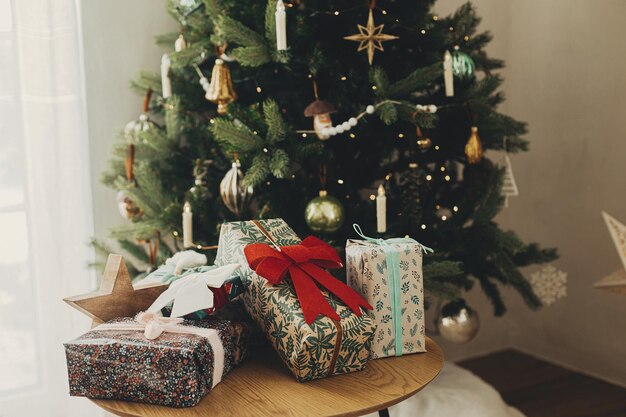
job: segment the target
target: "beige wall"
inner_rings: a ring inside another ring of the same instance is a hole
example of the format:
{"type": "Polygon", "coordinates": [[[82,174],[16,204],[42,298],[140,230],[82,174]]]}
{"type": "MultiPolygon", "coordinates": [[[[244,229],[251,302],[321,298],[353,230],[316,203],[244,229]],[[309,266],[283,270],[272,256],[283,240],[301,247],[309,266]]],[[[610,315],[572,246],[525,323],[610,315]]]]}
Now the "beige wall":
{"type": "MultiPolygon", "coordinates": [[[[442,344],[448,358],[462,358],[512,346],[573,368],[626,384],[626,298],[592,289],[593,282],[621,266],[599,212],[603,208],[626,223],[625,175],[622,168],[626,153],[626,125],[623,121],[626,108],[626,46],[621,22],[626,14],[626,0],[476,0],[476,4],[483,19],[482,28],[491,30],[496,37],[489,47],[490,55],[507,60],[504,90],[509,98],[501,110],[529,123],[531,152],[514,156],[512,160],[521,195],[513,199],[500,218],[505,226],[516,230],[523,238],[560,248],[561,258],[555,265],[569,273],[568,297],[537,313],[529,312],[514,293],[505,292],[510,312],[502,319],[493,318],[486,300],[480,291],[474,291],[466,298],[481,313],[482,329],[475,341],[465,345],[442,344]]],[[[140,111],[141,100],[126,89],[128,81],[140,68],[158,70],[161,51],[153,45],[153,35],[176,29],[161,3],[147,0],[83,0],[87,86],[96,229],[98,236],[105,236],[109,226],[120,221],[115,204],[115,193],[99,185],[98,178],[105,166],[116,131],[140,111]]],[[[464,0],[440,0],[434,9],[441,14],[449,13],[464,0]]]]}

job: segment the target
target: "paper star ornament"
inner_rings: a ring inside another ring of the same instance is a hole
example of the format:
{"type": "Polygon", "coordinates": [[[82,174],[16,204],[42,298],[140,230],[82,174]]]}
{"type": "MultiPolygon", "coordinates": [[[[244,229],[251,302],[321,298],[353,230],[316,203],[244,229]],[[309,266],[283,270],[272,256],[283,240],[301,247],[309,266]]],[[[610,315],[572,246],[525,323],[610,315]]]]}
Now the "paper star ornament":
{"type": "Polygon", "coordinates": [[[607,213],[603,211],[602,213],[605,221],[622,262],[623,268],[602,279],[594,284],[595,288],[612,291],[626,295],[626,226],[618,221],[607,213]]]}
{"type": "Polygon", "coordinates": [[[359,42],[359,45],[357,51],[367,50],[369,64],[372,66],[375,50],[385,51],[382,45],[382,42],[396,39],[399,37],[382,33],[383,32],[384,24],[376,26],[374,22],[372,9],[370,7],[368,21],[366,26],[358,25],[357,26],[359,32],[360,33],[344,37],[344,39],[359,42]]]}
{"type": "Polygon", "coordinates": [[[133,287],[124,259],[121,255],[110,254],[107,261],[99,290],[86,294],[65,298],[65,302],[93,319],[95,323],[102,323],[118,317],[132,317],[141,311],[145,311],[156,299],[160,295],[169,287],[166,283],[151,284],[133,287]]]}

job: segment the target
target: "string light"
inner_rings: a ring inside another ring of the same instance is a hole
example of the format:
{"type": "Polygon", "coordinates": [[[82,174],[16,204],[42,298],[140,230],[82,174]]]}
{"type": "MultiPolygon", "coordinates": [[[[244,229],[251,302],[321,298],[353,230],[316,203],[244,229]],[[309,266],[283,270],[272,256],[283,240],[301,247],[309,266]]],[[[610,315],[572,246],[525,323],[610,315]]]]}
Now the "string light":
{"type": "Polygon", "coordinates": [[[451,27],[449,27],[449,31],[454,31],[454,29],[451,25],[451,27]]]}
{"type": "Polygon", "coordinates": [[[454,206],[453,209],[454,212],[458,212],[459,210],[458,206],[454,206]]]}
{"type": "Polygon", "coordinates": [[[373,194],[370,195],[370,200],[374,201],[376,198],[377,197],[373,194]]]}
{"type": "Polygon", "coordinates": [[[414,162],[410,163],[409,164],[409,168],[414,169],[418,167],[418,164],[414,162]]]}
{"type": "Polygon", "coordinates": [[[383,15],[387,15],[387,11],[383,9],[382,12],[383,15]]]}
{"type": "Polygon", "coordinates": [[[445,171],[445,167],[443,166],[441,166],[440,169],[441,172],[444,172],[445,171]]]}
{"type": "Polygon", "coordinates": [[[423,29],[419,32],[423,35],[427,34],[426,33],[426,30],[424,29],[423,29]]]}
{"type": "Polygon", "coordinates": [[[438,20],[438,16],[437,15],[433,15],[432,18],[435,22],[436,21],[438,20]]]}
{"type": "Polygon", "coordinates": [[[349,136],[350,138],[355,139],[356,137],[357,136],[353,133],[350,133],[349,136]]]}
{"type": "Polygon", "coordinates": [[[174,230],[176,231],[174,231],[171,233],[175,236],[178,236],[179,235],[178,231],[174,230]]]}
{"type": "Polygon", "coordinates": [[[260,86],[257,86],[256,89],[257,93],[261,94],[260,93],[262,92],[262,90],[260,86]]]}
{"type": "Polygon", "coordinates": [[[338,179],[337,182],[339,184],[344,184],[344,183],[343,179],[338,179]]]}
{"type": "Polygon", "coordinates": [[[214,124],[215,123],[214,119],[211,119],[209,120],[210,124],[214,124]]]}
{"type": "Polygon", "coordinates": [[[347,79],[347,77],[346,76],[342,76],[340,79],[342,80],[340,81],[346,81],[347,79]]]}
{"type": "Polygon", "coordinates": [[[404,139],[404,134],[403,133],[399,133],[398,136],[398,138],[402,139],[403,137],[404,139]]]}
{"type": "Polygon", "coordinates": [[[464,35],[464,40],[467,41],[469,41],[469,37],[470,38],[467,34],[465,37],[464,35]]]}
{"type": "Polygon", "coordinates": [[[447,216],[443,215],[441,218],[442,221],[446,221],[447,220],[447,216]]]}
{"type": "Polygon", "coordinates": [[[307,133],[302,133],[302,137],[305,138],[307,137],[307,133]]]}
{"type": "Polygon", "coordinates": [[[452,178],[448,175],[447,175],[444,177],[445,181],[450,181],[451,179],[452,178]]]}
{"type": "Polygon", "coordinates": [[[391,179],[392,175],[392,173],[388,173],[385,177],[385,180],[388,181],[391,179]]]}
{"type": "Polygon", "coordinates": [[[425,230],[426,229],[426,225],[424,224],[422,224],[421,227],[422,230],[425,230]]]}
{"type": "Polygon", "coordinates": [[[263,152],[266,153],[268,153],[268,149],[267,148],[263,148],[263,152]]]}
{"type": "Polygon", "coordinates": [[[427,175],[426,177],[427,181],[431,181],[432,180],[432,176],[431,175],[427,175]]]}
{"type": "Polygon", "coordinates": [[[372,90],[375,90],[373,91],[377,90],[377,86],[375,85],[373,85],[372,88],[372,90]]]}
{"type": "Polygon", "coordinates": [[[334,14],[336,16],[337,16],[341,13],[339,11],[335,11],[334,14]]]}
{"type": "Polygon", "coordinates": [[[435,145],[435,150],[439,151],[438,150],[440,149],[439,145],[435,145]]]}

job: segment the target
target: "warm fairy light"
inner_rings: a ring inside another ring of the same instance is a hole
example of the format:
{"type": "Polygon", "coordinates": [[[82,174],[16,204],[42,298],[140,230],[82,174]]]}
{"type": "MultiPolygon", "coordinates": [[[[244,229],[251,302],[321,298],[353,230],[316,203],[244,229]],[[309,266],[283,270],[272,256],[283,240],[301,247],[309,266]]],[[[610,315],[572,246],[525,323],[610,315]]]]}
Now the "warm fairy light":
{"type": "Polygon", "coordinates": [[[314,77],[313,76],[312,74],[308,74],[308,78],[310,79],[314,77]]]}
{"type": "Polygon", "coordinates": [[[254,132],[253,130],[253,134],[257,135],[258,133],[256,130],[254,132]]]}
{"type": "Polygon", "coordinates": [[[307,134],[306,133],[302,133],[302,137],[305,138],[307,137],[307,134]]]}
{"type": "Polygon", "coordinates": [[[293,4],[291,3],[287,3],[287,7],[293,7],[293,4]]]}
{"type": "Polygon", "coordinates": [[[438,16],[437,15],[433,15],[432,18],[435,22],[436,21],[438,20],[438,16]]]}
{"type": "Polygon", "coordinates": [[[467,35],[465,37],[464,35],[464,40],[467,41],[468,41],[470,37],[467,35]]]}
{"type": "Polygon", "coordinates": [[[424,224],[422,224],[421,227],[422,230],[425,230],[426,229],[426,225],[424,224]]]}
{"type": "Polygon", "coordinates": [[[373,85],[372,88],[372,90],[377,90],[377,86],[375,85],[373,85]]]}
{"type": "Polygon", "coordinates": [[[263,152],[266,153],[268,153],[268,149],[267,148],[263,148],[263,152]]]}
{"type": "Polygon", "coordinates": [[[398,136],[398,138],[404,138],[404,134],[403,133],[399,133],[398,136]]]}
{"type": "Polygon", "coordinates": [[[385,180],[388,181],[391,179],[392,175],[392,173],[388,173],[385,177],[385,180]]]}
{"type": "Polygon", "coordinates": [[[409,168],[413,169],[417,168],[418,164],[414,162],[410,163],[409,164],[409,168]]]}
{"type": "Polygon", "coordinates": [[[427,34],[426,33],[426,30],[424,29],[423,29],[419,32],[423,35],[427,34]]]}
{"type": "Polygon", "coordinates": [[[411,237],[407,234],[408,235],[403,236],[408,239],[409,238],[411,237]]]}
{"type": "Polygon", "coordinates": [[[262,91],[261,87],[259,86],[257,86],[256,89],[257,93],[261,93],[262,91]]]}
{"type": "Polygon", "coordinates": [[[209,121],[212,125],[213,124],[215,123],[214,119],[210,119],[209,121]]]}
{"type": "Polygon", "coordinates": [[[447,216],[443,215],[441,218],[442,221],[446,221],[447,220],[447,216]]]}
{"type": "Polygon", "coordinates": [[[340,79],[343,81],[346,81],[347,79],[347,77],[346,76],[342,76],[340,79]]]}
{"type": "Polygon", "coordinates": [[[370,195],[370,200],[374,201],[376,198],[377,197],[373,194],[370,195]]]}
{"type": "Polygon", "coordinates": [[[454,212],[458,212],[459,209],[458,206],[454,206],[453,209],[454,212]]]}
{"type": "Polygon", "coordinates": [[[444,172],[445,171],[445,167],[443,166],[441,166],[440,169],[441,172],[444,172]]]}
{"type": "Polygon", "coordinates": [[[387,11],[383,9],[382,12],[383,15],[386,15],[387,13],[387,11]]]}
{"type": "Polygon", "coordinates": [[[338,179],[337,182],[339,184],[344,184],[344,183],[343,179],[338,179]]]}
{"type": "Polygon", "coordinates": [[[435,150],[439,150],[440,149],[439,145],[436,145],[435,148],[435,150]]]}
{"type": "Polygon", "coordinates": [[[356,136],[354,133],[351,133],[350,132],[349,137],[353,139],[357,137],[356,136]]]}
{"type": "Polygon", "coordinates": [[[433,180],[432,179],[432,177],[430,174],[426,176],[426,179],[429,181],[433,180]]]}
{"type": "Polygon", "coordinates": [[[445,181],[450,181],[451,179],[452,178],[448,175],[447,175],[444,177],[445,181]]]}
{"type": "Polygon", "coordinates": [[[202,250],[202,245],[196,245],[196,247],[198,250],[202,250]]]}
{"type": "Polygon", "coordinates": [[[339,11],[335,11],[334,14],[336,16],[337,16],[341,13],[339,11]]]}
{"type": "Polygon", "coordinates": [[[270,181],[267,181],[266,184],[267,185],[269,186],[271,183],[270,181]]]}
{"type": "Polygon", "coordinates": [[[452,27],[453,26],[449,27],[449,31],[453,31],[455,29],[452,27]]]}
{"type": "Polygon", "coordinates": [[[294,179],[295,179],[296,175],[294,174],[292,174],[291,178],[294,179]]]}
{"type": "Polygon", "coordinates": [[[178,236],[178,232],[177,231],[173,231],[172,233],[174,236],[178,236]]]}
{"type": "Polygon", "coordinates": [[[442,207],[438,204],[436,204],[435,208],[438,210],[442,207]]]}

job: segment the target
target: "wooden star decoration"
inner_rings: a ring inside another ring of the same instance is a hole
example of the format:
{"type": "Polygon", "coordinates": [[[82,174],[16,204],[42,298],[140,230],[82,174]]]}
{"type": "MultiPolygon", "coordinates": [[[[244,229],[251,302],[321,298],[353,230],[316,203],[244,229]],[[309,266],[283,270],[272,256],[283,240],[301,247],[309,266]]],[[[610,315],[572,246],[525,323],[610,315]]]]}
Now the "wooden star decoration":
{"type": "Polygon", "coordinates": [[[107,261],[99,290],[86,294],[65,298],[64,301],[73,307],[92,318],[95,325],[120,317],[134,317],[138,312],[146,310],[162,292],[168,288],[168,284],[149,284],[138,287],[133,287],[124,259],[121,255],[110,254],[107,261]]]}
{"type": "Polygon", "coordinates": [[[598,281],[594,285],[595,288],[611,291],[626,295],[626,226],[621,223],[604,211],[602,213],[606,224],[618,252],[623,265],[623,268],[598,281]]]}
{"type": "Polygon", "coordinates": [[[368,21],[366,26],[356,25],[360,34],[356,34],[344,37],[344,39],[353,41],[360,42],[357,51],[367,50],[369,65],[372,65],[375,51],[376,50],[384,51],[382,44],[382,42],[400,38],[398,36],[390,35],[382,33],[385,24],[375,26],[372,9],[370,7],[368,21]]]}

